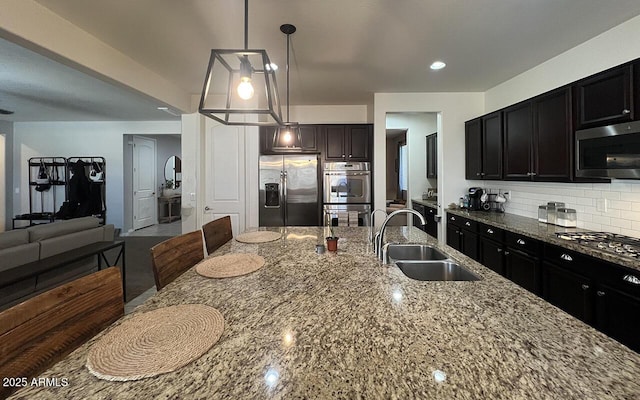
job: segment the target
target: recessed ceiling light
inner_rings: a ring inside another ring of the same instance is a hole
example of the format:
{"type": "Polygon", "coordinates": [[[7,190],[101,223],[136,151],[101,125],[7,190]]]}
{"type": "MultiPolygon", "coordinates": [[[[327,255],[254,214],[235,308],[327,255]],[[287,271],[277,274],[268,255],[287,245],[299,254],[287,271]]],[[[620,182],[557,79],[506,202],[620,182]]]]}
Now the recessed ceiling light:
{"type": "Polygon", "coordinates": [[[440,61],[436,61],[432,63],[430,67],[433,70],[438,70],[443,68],[447,65],[444,62],[440,61]]]}
{"type": "Polygon", "coordinates": [[[157,108],[159,111],[163,111],[171,115],[175,116],[179,116],[181,115],[177,112],[173,110],[168,107],[164,106],[159,106],[157,108]]]}

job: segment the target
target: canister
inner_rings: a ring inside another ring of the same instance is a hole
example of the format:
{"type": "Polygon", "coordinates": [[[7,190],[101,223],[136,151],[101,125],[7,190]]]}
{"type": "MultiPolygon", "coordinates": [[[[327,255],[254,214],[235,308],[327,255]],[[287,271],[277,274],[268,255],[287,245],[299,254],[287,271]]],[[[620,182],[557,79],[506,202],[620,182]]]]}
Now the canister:
{"type": "Polygon", "coordinates": [[[575,209],[565,208],[558,208],[557,213],[556,224],[563,227],[577,227],[577,214],[575,209]]]}
{"type": "Polygon", "coordinates": [[[563,208],[565,207],[565,203],[561,202],[548,202],[547,205],[547,223],[552,224],[556,224],[557,209],[559,208],[563,208]]]}
{"type": "Polygon", "coordinates": [[[538,209],[538,221],[540,222],[547,223],[547,205],[540,205],[538,209]]]}

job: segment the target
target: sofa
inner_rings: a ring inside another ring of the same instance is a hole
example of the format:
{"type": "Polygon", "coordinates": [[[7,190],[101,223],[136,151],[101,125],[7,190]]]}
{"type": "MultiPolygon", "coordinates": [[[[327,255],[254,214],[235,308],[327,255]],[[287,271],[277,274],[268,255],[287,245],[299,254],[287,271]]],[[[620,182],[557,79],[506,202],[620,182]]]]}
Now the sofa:
{"type": "MultiPolygon", "coordinates": [[[[24,229],[18,229],[0,233],[0,277],[6,271],[12,269],[96,242],[114,240],[114,225],[100,225],[100,219],[93,217],[84,217],[34,226],[24,229]]],[[[0,309],[19,303],[27,298],[84,275],[97,271],[97,261],[94,257],[89,259],[74,263],[0,287],[0,309]]]]}

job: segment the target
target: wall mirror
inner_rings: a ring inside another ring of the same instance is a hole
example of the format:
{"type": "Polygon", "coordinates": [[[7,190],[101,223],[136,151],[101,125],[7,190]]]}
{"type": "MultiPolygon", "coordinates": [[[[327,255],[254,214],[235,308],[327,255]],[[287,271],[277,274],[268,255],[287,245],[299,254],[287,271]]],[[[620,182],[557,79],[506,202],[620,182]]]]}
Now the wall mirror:
{"type": "Polygon", "coordinates": [[[181,159],[177,156],[172,156],[167,159],[164,170],[165,181],[173,180],[175,188],[179,188],[181,183],[181,159]]]}

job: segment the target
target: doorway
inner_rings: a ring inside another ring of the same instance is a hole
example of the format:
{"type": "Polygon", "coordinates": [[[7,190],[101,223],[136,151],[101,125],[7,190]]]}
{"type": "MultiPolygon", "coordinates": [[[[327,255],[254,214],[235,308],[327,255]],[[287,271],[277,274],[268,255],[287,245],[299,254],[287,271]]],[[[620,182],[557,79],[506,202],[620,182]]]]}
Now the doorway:
{"type": "Polygon", "coordinates": [[[133,230],[140,229],[157,223],[157,200],[156,163],[156,140],[139,136],[133,136],[133,230]]]}

